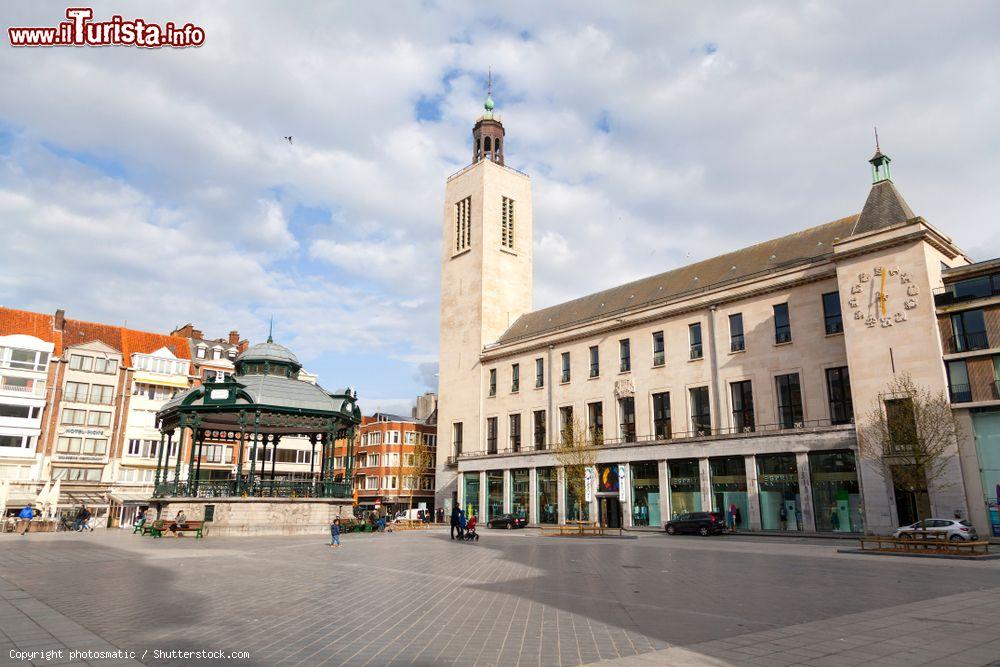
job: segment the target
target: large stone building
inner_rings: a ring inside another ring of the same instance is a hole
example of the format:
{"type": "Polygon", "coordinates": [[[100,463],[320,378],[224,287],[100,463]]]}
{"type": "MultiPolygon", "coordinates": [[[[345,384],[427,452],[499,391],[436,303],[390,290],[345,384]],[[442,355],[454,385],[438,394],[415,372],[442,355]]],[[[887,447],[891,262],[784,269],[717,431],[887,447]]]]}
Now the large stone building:
{"type": "Polygon", "coordinates": [[[540,310],[532,309],[532,213],[530,177],[504,165],[505,133],[488,97],[485,114],[475,123],[473,163],[447,179],[443,218],[437,502],[445,507],[457,502],[474,514],[520,511],[534,524],[581,518],[628,526],[657,525],[681,511],[740,508],[740,529],[785,529],[807,531],[884,532],[911,518],[912,494],[925,496],[933,515],[966,517],[983,496],[966,496],[960,457],[950,451],[944,477],[916,490],[896,488],[872,460],[859,456],[856,421],[891,398],[883,394],[894,375],[908,373],[918,385],[942,394],[948,387],[933,291],[943,289],[942,276],[958,276],[970,260],[947,236],[911,210],[889,177],[889,158],[878,151],[872,159],[873,185],[860,212],[706,260],[540,310]],[[581,422],[599,442],[597,480],[587,498],[569,498],[561,466],[553,451],[565,426],[581,422]]]}

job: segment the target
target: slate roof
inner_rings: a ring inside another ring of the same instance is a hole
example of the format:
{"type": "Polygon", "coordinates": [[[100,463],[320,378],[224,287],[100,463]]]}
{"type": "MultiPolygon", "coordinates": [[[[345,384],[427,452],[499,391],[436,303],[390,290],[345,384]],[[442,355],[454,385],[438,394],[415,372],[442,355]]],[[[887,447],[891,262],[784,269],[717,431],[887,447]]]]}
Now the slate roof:
{"type": "MultiPolygon", "coordinates": [[[[342,399],[334,399],[320,386],[300,380],[270,375],[245,375],[236,377],[237,382],[245,386],[245,391],[249,394],[256,405],[286,408],[339,412],[342,406],[342,399]]],[[[161,413],[180,406],[187,397],[202,390],[200,386],[178,394],[164,405],[160,410],[161,413]]],[[[191,405],[203,405],[202,399],[196,399],[191,405]]]]}
{"type": "Polygon", "coordinates": [[[246,361],[251,360],[258,361],[275,361],[293,364],[302,367],[296,356],[287,348],[279,344],[271,342],[266,342],[254,345],[250,347],[237,357],[237,361],[246,361]]]}
{"type": "Polygon", "coordinates": [[[906,221],[916,216],[890,180],[884,180],[873,185],[852,234],[860,234],[886,228],[906,221]]]}
{"type": "Polygon", "coordinates": [[[639,280],[523,315],[497,340],[502,344],[618,313],[729,282],[746,278],[770,270],[802,263],[832,252],[834,241],[851,235],[860,216],[854,215],[848,217],[639,280]]]}

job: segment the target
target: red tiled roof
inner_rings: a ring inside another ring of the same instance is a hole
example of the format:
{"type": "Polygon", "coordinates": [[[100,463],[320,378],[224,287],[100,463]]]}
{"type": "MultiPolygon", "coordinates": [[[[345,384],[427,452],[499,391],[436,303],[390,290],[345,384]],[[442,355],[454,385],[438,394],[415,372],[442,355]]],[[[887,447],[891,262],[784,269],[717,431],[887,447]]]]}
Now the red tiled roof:
{"type": "Polygon", "coordinates": [[[127,329],[122,329],[123,352],[129,364],[131,364],[131,354],[136,353],[148,354],[166,346],[178,359],[191,359],[188,339],[177,336],[173,336],[127,329]]]}
{"type": "Polygon", "coordinates": [[[34,336],[44,341],[54,343],[56,356],[61,354],[61,332],[54,330],[53,316],[39,313],[0,307],[0,335],[7,335],[20,334],[34,336]]]}
{"type": "Polygon", "coordinates": [[[67,348],[95,341],[99,341],[117,350],[122,352],[121,327],[76,320],[66,318],[63,339],[63,345],[67,348]]]}

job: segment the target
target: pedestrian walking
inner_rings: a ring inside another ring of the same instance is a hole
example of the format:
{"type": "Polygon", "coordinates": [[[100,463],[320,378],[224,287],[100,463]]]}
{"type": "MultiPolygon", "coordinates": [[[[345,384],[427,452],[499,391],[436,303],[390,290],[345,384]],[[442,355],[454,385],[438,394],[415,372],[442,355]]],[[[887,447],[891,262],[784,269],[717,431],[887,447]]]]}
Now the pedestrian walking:
{"type": "Polygon", "coordinates": [[[22,523],[21,535],[23,536],[29,531],[31,522],[35,515],[33,507],[31,503],[28,503],[20,512],[18,516],[22,523]]]}
{"type": "Polygon", "coordinates": [[[779,521],[781,530],[787,530],[787,510],[786,505],[782,504],[779,509],[779,521]]]}
{"type": "Polygon", "coordinates": [[[458,526],[458,536],[459,540],[464,539],[464,535],[467,522],[466,516],[464,510],[459,509],[458,526]]]}
{"type": "Polygon", "coordinates": [[[341,530],[340,519],[337,517],[331,525],[331,540],[330,547],[340,547],[340,536],[341,530]]]}
{"type": "Polygon", "coordinates": [[[737,513],[738,509],[735,503],[732,503],[729,509],[729,524],[730,530],[735,531],[736,527],[736,523],[737,513]]]}
{"type": "MultiPolygon", "coordinates": [[[[454,540],[459,527],[459,522],[460,510],[458,506],[454,505],[451,510],[450,531],[451,539],[454,540]]],[[[459,531],[459,537],[461,537],[461,533],[459,531]]]]}

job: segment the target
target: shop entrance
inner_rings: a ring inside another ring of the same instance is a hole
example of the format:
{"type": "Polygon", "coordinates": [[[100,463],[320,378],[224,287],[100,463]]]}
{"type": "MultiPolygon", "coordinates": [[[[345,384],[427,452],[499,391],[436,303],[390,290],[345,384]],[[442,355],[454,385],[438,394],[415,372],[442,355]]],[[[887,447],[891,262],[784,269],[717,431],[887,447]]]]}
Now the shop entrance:
{"type": "Polygon", "coordinates": [[[600,525],[606,528],[618,529],[622,528],[622,509],[621,504],[617,496],[599,496],[598,501],[599,517],[600,525]]]}

